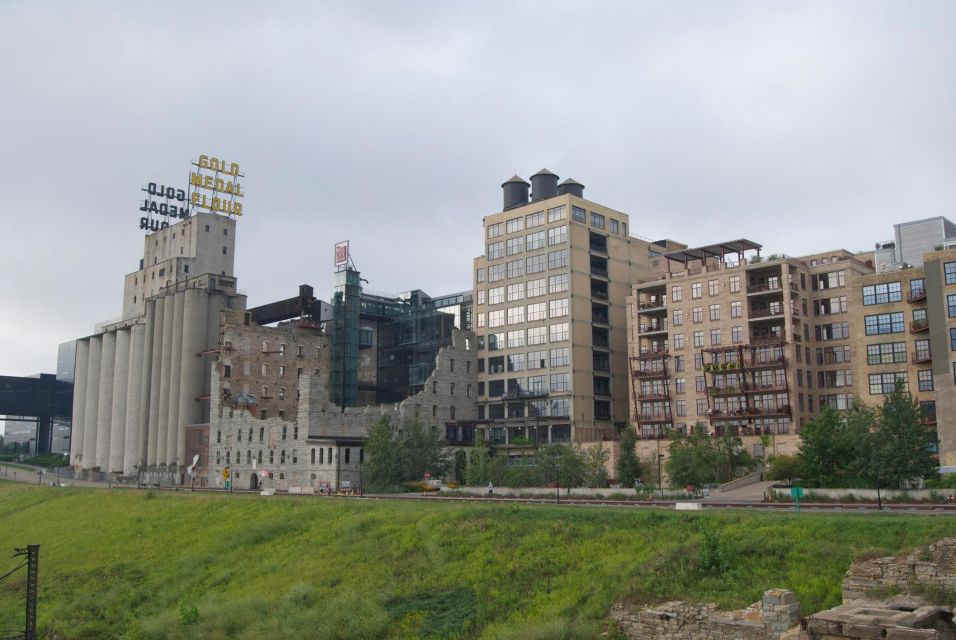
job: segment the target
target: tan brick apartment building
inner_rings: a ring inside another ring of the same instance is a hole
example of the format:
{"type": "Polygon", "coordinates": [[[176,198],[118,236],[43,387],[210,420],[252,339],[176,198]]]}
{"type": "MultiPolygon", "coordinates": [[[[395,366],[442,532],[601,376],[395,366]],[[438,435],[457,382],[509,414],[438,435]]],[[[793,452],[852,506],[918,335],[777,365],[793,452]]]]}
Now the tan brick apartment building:
{"type": "Polygon", "coordinates": [[[927,429],[937,430],[943,466],[956,464],[956,402],[954,391],[956,332],[956,249],[925,253],[923,267],[904,263],[874,265],[874,253],[855,254],[842,250],[795,258],[780,255],[760,256],[760,245],[747,240],[737,240],[703,247],[673,251],[652,259],[649,280],[633,286],[628,302],[628,328],[631,377],[631,420],[644,440],[665,437],[672,428],[685,432],[700,420],[715,434],[731,429],[745,435],[770,435],[778,452],[793,451],[801,425],[819,415],[825,404],[843,411],[859,401],[878,406],[899,378],[923,405],[927,429]]]}
{"type": "Polygon", "coordinates": [[[650,243],[630,236],[628,215],[582,198],[584,186],[570,179],[558,186],[558,177],[545,169],[531,177],[533,190],[529,201],[528,183],[516,176],[504,183],[504,209],[483,219],[486,253],[474,260],[474,311],[478,364],[478,429],[494,445],[611,439],[628,421],[628,385],[626,317],[625,300],[633,283],[647,278],[650,243]]]}

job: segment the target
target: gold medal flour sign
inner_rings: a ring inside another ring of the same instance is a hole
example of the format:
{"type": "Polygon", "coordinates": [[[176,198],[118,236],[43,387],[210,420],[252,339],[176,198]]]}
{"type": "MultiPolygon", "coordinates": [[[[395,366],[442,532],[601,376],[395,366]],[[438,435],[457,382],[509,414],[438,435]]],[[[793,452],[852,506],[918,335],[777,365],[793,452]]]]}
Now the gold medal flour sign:
{"type": "Polygon", "coordinates": [[[189,199],[192,207],[223,214],[241,216],[243,212],[242,199],[244,195],[240,178],[244,177],[238,164],[202,154],[198,161],[193,163],[196,170],[190,172],[189,182],[190,194],[189,199]]]}

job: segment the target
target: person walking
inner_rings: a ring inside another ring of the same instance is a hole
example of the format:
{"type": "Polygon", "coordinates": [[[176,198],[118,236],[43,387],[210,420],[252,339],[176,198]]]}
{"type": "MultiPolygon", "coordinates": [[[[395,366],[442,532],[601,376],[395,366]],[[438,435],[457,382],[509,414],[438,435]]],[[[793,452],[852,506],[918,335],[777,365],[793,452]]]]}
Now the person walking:
{"type": "Polygon", "coordinates": [[[493,493],[493,486],[492,482],[489,482],[488,487],[488,497],[492,497],[493,493]]]}

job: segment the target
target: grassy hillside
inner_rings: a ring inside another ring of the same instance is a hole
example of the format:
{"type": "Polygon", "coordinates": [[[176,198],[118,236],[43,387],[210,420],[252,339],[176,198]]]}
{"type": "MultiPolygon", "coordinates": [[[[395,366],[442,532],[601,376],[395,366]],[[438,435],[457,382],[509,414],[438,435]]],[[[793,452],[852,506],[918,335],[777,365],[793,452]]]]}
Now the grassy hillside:
{"type": "MultiPolygon", "coordinates": [[[[40,622],[42,637],[71,638],[523,638],[596,637],[609,605],[618,600],[655,602],[673,598],[711,600],[731,608],[755,601],[767,587],[790,587],[810,611],[838,604],[842,575],[854,557],[866,553],[892,553],[956,533],[956,521],[949,517],[755,514],[743,512],[698,513],[598,508],[437,503],[414,500],[376,501],[61,489],[0,483],[0,575],[14,566],[12,547],[41,543],[40,622]]],[[[22,623],[23,572],[0,584],[0,629],[14,629],[22,623]]]]}

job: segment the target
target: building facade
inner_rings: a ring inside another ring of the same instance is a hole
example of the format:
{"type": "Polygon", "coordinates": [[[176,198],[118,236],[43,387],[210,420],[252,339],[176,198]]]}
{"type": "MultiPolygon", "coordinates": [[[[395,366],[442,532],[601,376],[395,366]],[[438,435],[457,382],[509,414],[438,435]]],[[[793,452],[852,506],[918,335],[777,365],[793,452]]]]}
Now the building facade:
{"type": "Polygon", "coordinates": [[[493,446],[612,439],[628,423],[626,301],[632,283],[646,278],[651,244],[630,235],[628,215],[582,198],[584,186],[570,179],[558,186],[558,177],[545,169],[532,177],[533,190],[529,200],[528,183],[516,176],[503,184],[504,209],[483,219],[486,252],[474,260],[474,314],[478,362],[478,429],[493,446]]]}
{"type": "Polygon", "coordinates": [[[697,422],[704,422],[715,435],[729,431],[746,436],[772,436],[777,452],[795,451],[801,426],[818,416],[826,405],[845,412],[857,401],[878,406],[899,380],[923,406],[924,423],[939,446],[941,465],[956,465],[956,422],[954,384],[956,380],[956,327],[956,251],[944,249],[920,255],[920,267],[899,263],[894,269],[877,270],[878,252],[858,254],[840,250],[796,258],[779,255],[760,257],[760,244],[739,240],[668,253],[653,261],[651,279],[634,285],[629,302],[631,385],[631,419],[643,439],[665,438],[671,430],[686,432],[697,422]]]}

